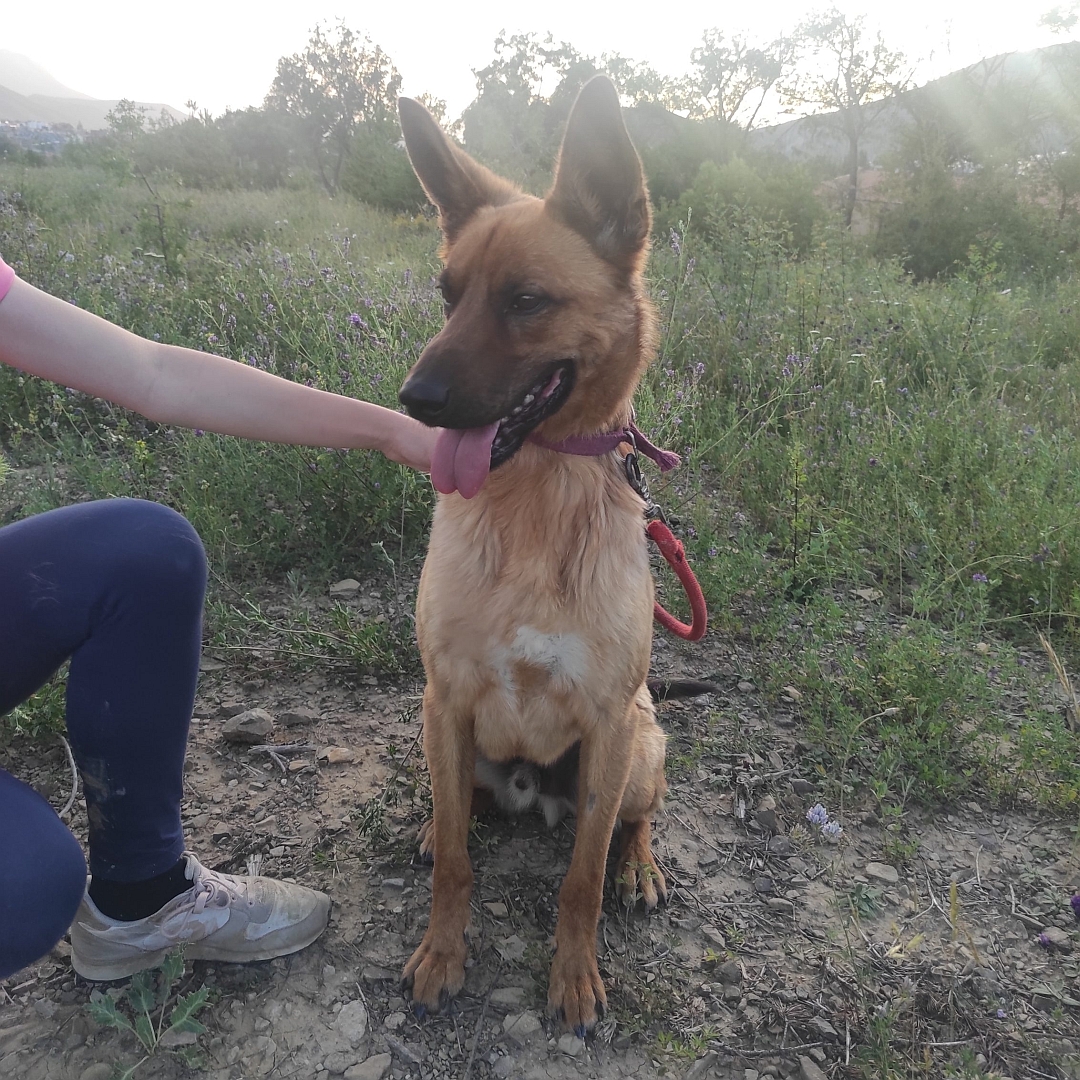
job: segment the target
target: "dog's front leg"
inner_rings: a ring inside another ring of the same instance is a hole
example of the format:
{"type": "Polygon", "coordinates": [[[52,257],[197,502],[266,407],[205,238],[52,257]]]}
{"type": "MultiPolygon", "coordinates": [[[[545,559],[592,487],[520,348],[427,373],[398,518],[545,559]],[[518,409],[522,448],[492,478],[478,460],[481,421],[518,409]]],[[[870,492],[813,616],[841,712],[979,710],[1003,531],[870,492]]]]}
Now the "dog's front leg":
{"type": "Polygon", "coordinates": [[[441,1009],[463,986],[466,954],[465,932],[468,920],[473,877],[467,849],[475,755],[472,725],[447,712],[429,683],[425,691],[423,710],[424,749],[430,775],[433,799],[434,863],[432,887],[432,905],[427,932],[403,970],[403,984],[410,986],[417,1015],[441,1009]]]}
{"type": "Polygon", "coordinates": [[[606,1007],[606,994],[598,969],[596,957],[596,932],[602,904],[604,876],[609,845],[631,766],[632,741],[630,720],[608,720],[597,725],[593,732],[582,739],[579,778],[577,832],[571,864],[560,891],[558,920],[555,935],[555,952],[549,984],[549,1008],[580,1036],[597,1022],[606,1007]]]}

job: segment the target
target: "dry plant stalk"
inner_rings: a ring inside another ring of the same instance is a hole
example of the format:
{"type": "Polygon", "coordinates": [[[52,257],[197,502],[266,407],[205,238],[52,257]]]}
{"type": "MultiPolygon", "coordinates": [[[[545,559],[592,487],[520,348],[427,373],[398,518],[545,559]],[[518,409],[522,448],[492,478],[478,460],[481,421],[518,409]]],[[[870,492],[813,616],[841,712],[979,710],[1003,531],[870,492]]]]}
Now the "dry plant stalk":
{"type": "Polygon", "coordinates": [[[1080,725],[1080,703],[1068,673],[1049,640],[1043,633],[1039,631],[1038,636],[1039,641],[1047,655],[1058,681],[1065,693],[1068,700],[1067,712],[1069,725],[1072,730],[1076,730],[1080,725]]]}

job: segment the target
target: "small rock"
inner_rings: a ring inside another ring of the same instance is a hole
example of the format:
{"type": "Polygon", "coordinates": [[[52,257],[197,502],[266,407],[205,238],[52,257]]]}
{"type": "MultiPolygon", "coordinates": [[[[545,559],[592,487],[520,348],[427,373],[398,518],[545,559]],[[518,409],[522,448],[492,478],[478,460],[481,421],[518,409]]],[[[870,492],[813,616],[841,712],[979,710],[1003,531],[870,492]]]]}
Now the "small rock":
{"type": "Polygon", "coordinates": [[[826,1076],[817,1064],[810,1058],[806,1056],[799,1056],[799,1080],[827,1080],[826,1076]]]}
{"type": "Polygon", "coordinates": [[[771,833],[776,833],[780,831],[777,819],[775,799],[771,796],[766,796],[761,799],[755,812],[755,817],[758,822],[771,833]]]}
{"type": "Polygon", "coordinates": [[[525,1011],[519,1014],[511,1014],[506,1017],[503,1024],[503,1030],[505,1037],[518,1044],[523,1046],[535,1039],[541,1032],[541,1024],[537,1015],[530,1011],[525,1011]]]}
{"type": "Polygon", "coordinates": [[[419,1066],[423,1060],[421,1054],[390,1034],[386,1034],[385,1038],[390,1051],[402,1061],[410,1065],[419,1066]]]}
{"type": "Polygon", "coordinates": [[[391,892],[400,892],[404,890],[405,886],[405,878],[387,878],[382,880],[381,885],[383,890],[391,892]]]}
{"type": "Polygon", "coordinates": [[[326,1070],[333,1075],[342,1075],[350,1066],[357,1064],[356,1060],[358,1056],[356,1052],[346,1053],[338,1051],[334,1051],[327,1054],[323,1063],[326,1070]]]}
{"type": "Polygon", "coordinates": [[[396,1031],[402,1027],[406,1021],[406,1016],[402,1011],[389,1013],[384,1020],[384,1027],[391,1031],[396,1031]]]}
{"type": "Polygon", "coordinates": [[[164,1049],[174,1049],[179,1047],[196,1045],[198,1041],[198,1034],[193,1031],[179,1031],[169,1028],[159,1039],[156,1045],[164,1049]]]}
{"type": "Polygon", "coordinates": [[[362,968],[361,977],[365,983],[373,983],[398,980],[400,976],[399,972],[375,965],[367,965],[362,968]]]}
{"type": "Polygon", "coordinates": [[[490,998],[491,1004],[505,1008],[515,1008],[524,1004],[525,992],[522,987],[503,987],[493,991],[490,998]]]}
{"type": "Polygon", "coordinates": [[[736,985],[742,983],[743,975],[741,966],[736,960],[729,960],[719,967],[717,974],[721,982],[730,985],[736,985]]]}
{"type": "Polygon", "coordinates": [[[309,726],[318,723],[320,718],[316,713],[311,710],[303,708],[299,708],[294,710],[279,714],[278,720],[285,726],[290,727],[309,726]]]}
{"type": "Polygon", "coordinates": [[[793,778],[789,783],[794,794],[802,796],[810,794],[815,791],[815,784],[810,780],[798,778],[793,778]]]}
{"type": "Polygon", "coordinates": [[[387,1053],[371,1056],[363,1062],[349,1067],[344,1074],[345,1080],[382,1080],[389,1073],[392,1063],[392,1055],[387,1053]]]}
{"type": "Polygon", "coordinates": [[[247,705],[241,701],[235,700],[230,700],[222,702],[217,711],[219,717],[226,719],[239,715],[247,710],[247,705]]]}
{"type": "Polygon", "coordinates": [[[1047,949],[1064,953],[1072,952],[1073,943],[1067,931],[1055,926],[1046,926],[1041,931],[1038,938],[1039,942],[1047,949]]]}
{"type": "Polygon", "coordinates": [[[113,1065],[106,1062],[97,1062],[88,1066],[80,1075],[80,1080],[110,1080],[113,1075],[113,1065]]]}
{"type": "Polygon", "coordinates": [[[750,1068],[744,1069],[744,1080],[759,1080],[759,1074],[757,1070],[750,1068]]]}
{"type": "Polygon", "coordinates": [[[579,1056],[584,1048],[584,1041],[576,1035],[568,1032],[562,1035],[558,1040],[557,1046],[560,1053],[571,1057],[575,1057],[579,1056]]]}
{"type": "Polygon", "coordinates": [[[504,1080],[512,1074],[514,1067],[514,1063],[512,1058],[508,1056],[500,1056],[494,1065],[492,1070],[494,1074],[500,1080],[504,1080]]]}
{"type": "Polygon", "coordinates": [[[772,910],[786,914],[792,914],[794,911],[794,905],[793,901],[780,897],[769,897],[766,901],[767,907],[772,910]]]}
{"type": "Polygon", "coordinates": [[[328,764],[347,763],[355,760],[355,754],[353,750],[345,747],[326,747],[319,751],[317,757],[328,764]]]}
{"type": "Polygon", "coordinates": [[[712,945],[721,950],[726,949],[727,945],[726,940],[722,932],[715,927],[706,925],[702,930],[703,937],[712,945]]]}
{"type": "Polygon", "coordinates": [[[746,680],[738,681],[737,687],[740,692],[745,693],[749,693],[754,691],[755,687],[753,683],[746,680]]]}
{"type": "Polygon", "coordinates": [[[774,883],[772,878],[767,876],[758,876],[754,882],[754,888],[755,892],[761,895],[766,895],[771,894],[774,890],[774,883]]]}
{"type": "Polygon", "coordinates": [[[792,843],[789,837],[776,835],[770,838],[768,845],[768,850],[770,854],[785,858],[791,855],[793,850],[792,843]]]}
{"type": "Polygon", "coordinates": [[[483,905],[494,918],[507,918],[509,913],[507,906],[501,902],[488,902],[483,905]]]}
{"type": "Polygon", "coordinates": [[[723,999],[730,1002],[739,1001],[742,996],[742,991],[740,986],[732,984],[724,987],[723,994],[723,999]]]}
{"type": "Polygon", "coordinates": [[[718,1053],[710,1051],[693,1063],[684,1075],[684,1080],[700,1080],[717,1061],[718,1053]]]}
{"type": "Polygon", "coordinates": [[[343,1006],[334,1023],[334,1028],[349,1041],[353,1047],[358,1047],[363,1041],[367,1033],[368,1023],[368,1014],[363,1002],[354,999],[343,1006]]]}
{"type": "Polygon", "coordinates": [[[517,934],[510,936],[503,941],[496,944],[496,949],[505,961],[510,962],[520,961],[524,955],[526,946],[524,941],[517,934]]]}
{"type": "Polygon", "coordinates": [[[827,1020],[822,1017],[811,1017],[808,1024],[817,1031],[823,1038],[835,1040],[839,1040],[839,1034],[833,1025],[827,1020]]]}
{"type": "Polygon", "coordinates": [[[222,736],[226,742],[241,745],[255,745],[265,743],[274,730],[275,722],[273,716],[264,709],[254,708],[234,715],[225,722],[222,731],[222,736]]]}
{"type": "Polygon", "coordinates": [[[1037,1011],[1047,1013],[1051,1013],[1058,1007],[1059,1003],[1057,999],[1053,996],[1036,992],[1032,994],[1031,1001],[1032,1007],[1037,1011]]]}
{"type": "Polygon", "coordinates": [[[340,599],[347,599],[355,596],[360,588],[360,583],[354,579],[350,578],[346,578],[330,585],[329,590],[329,594],[331,598],[340,599]]]}
{"type": "Polygon", "coordinates": [[[899,879],[898,871],[892,865],[876,862],[869,862],[865,868],[865,872],[867,876],[884,882],[888,884],[896,884],[899,879]]]}

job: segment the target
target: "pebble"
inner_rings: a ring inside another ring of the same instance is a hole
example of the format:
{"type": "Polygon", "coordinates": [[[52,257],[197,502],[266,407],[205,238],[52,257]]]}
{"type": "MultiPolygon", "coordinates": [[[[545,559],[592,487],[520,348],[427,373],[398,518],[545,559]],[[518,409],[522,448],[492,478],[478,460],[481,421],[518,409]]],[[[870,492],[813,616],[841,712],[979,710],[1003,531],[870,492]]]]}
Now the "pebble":
{"type": "Polygon", "coordinates": [[[274,730],[275,721],[272,715],[264,709],[256,708],[239,713],[229,718],[225,723],[222,730],[222,737],[227,742],[239,745],[255,745],[265,743],[274,730]]]}
{"type": "Polygon", "coordinates": [[[363,1062],[349,1067],[344,1074],[345,1080],[382,1080],[389,1073],[392,1063],[392,1056],[388,1053],[371,1056],[363,1062]]]}
{"type": "Polygon", "coordinates": [[[350,578],[346,578],[330,585],[329,590],[329,594],[331,598],[347,599],[355,596],[360,588],[360,583],[354,579],[350,578]]]}
{"type": "Polygon", "coordinates": [[[884,882],[890,884],[896,884],[899,879],[899,874],[895,867],[888,864],[876,862],[869,862],[864,869],[867,876],[884,882]]]}
{"type": "Polygon", "coordinates": [[[518,1007],[524,1004],[525,992],[522,987],[503,987],[493,991],[490,998],[491,1004],[508,1008],[518,1007]]]}
{"type": "Polygon", "coordinates": [[[512,1058],[508,1056],[500,1056],[494,1065],[492,1070],[495,1076],[502,1080],[506,1080],[514,1070],[514,1063],[512,1058]]]}
{"type": "Polygon", "coordinates": [[[392,1012],[386,1016],[384,1023],[384,1027],[391,1031],[396,1031],[402,1027],[406,1021],[406,1015],[402,1012],[392,1012]]]}
{"type": "Polygon", "coordinates": [[[488,902],[483,905],[491,915],[496,918],[507,918],[509,913],[506,904],[501,902],[488,902]]]}
{"type": "Polygon", "coordinates": [[[557,1046],[560,1053],[572,1057],[576,1057],[580,1055],[584,1048],[584,1041],[576,1035],[568,1032],[562,1035],[558,1040],[557,1046]]]}
{"type": "Polygon", "coordinates": [[[334,1022],[334,1028],[349,1041],[353,1047],[358,1047],[366,1037],[368,1025],[368,1013],[362,1001],[354,1000],[345,1004],[342,1008],[334,1022]]]}
{"type": "Polygon", "coordinates": [[[87,1067],[81,1074],[80,1080],[109,1080],[113,1075],[113,1065],[106,1062],[96,1062],[87,1067]]]}
{"type": "Polygon", "coordinates": [[[826,1080],[825,1075],[820,1068],[811,1058],[804,1056],[799,1056],[799,1080],[826,1080]]]}
{"type": "Polygon", "coordinates": [[[297,708],[297,709],[279,714],[278,720],[287,727],[309,726],[318,723],[320,719],[319,715],[311,710],[303,708],[297,708]]]}
{"type": "Polygon", "coordinates": [[[715,1063],[718,1057],[718,1053],[710,1051],[693,1063],[684,1075],[684,1080],[700,1080],[712,1067],[715,1063]]]}
{"type": "Polygon", "coordinates": [[[538,1016],[530,1011],[525,1011],[519,1014],[511,1014],[506,1017],[503,1024],[503,1032],[506,1037],[520,1045],[525,1045],[539,1035],[541,1031],[541,1024],[538,1016]]]}
{"type": "Polygon", "coordinates": [[[1066,953],[1071,952],[1073,948],[1073,942],[1067,931],[1055,926],[1045,926],[1040,933],[1040,943],[1045,942],[1045,946],[1051,950],[1066,953]]]}
{"type": "Polygon", "coordinates": [[[733,960],[729,960],[722,964],[718,969],[717,974],[722,983],[730,985],[737,985],[741,983],[743,978],[742,968],[738,962],[733,960]]]}
{"type": "Polygon", "coordinates": [[[799,795],[807,795],[815,792],[815,784],[810,780],[799,778],[793,778],[789,783],[794,794],[799,795]]]}

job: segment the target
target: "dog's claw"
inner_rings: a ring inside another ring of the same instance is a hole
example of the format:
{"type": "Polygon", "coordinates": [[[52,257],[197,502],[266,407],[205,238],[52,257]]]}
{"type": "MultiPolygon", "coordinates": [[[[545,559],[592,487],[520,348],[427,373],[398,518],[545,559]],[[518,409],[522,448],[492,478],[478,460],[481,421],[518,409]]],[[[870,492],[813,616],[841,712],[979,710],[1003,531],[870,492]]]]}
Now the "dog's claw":
{"type": "Polygon", "coordinates": [[[586,1038],[586,1028],[584,1024],[579,1024],[574,1030],[574,1034],[579,1038],[583,1040],[586,1038]]]}
{"type": "Polygon", "coordinates": [[[426,1006],[419,1002],[413,1002],[413,1010],[414,1014],[418,1020],[423,1021],[427,1015],[427,1010],[426,1006]]]}

